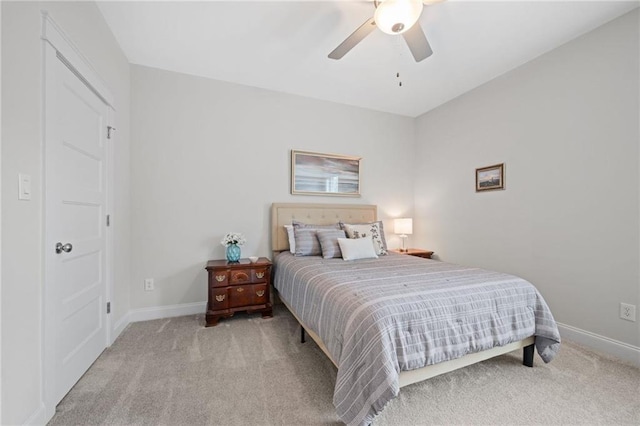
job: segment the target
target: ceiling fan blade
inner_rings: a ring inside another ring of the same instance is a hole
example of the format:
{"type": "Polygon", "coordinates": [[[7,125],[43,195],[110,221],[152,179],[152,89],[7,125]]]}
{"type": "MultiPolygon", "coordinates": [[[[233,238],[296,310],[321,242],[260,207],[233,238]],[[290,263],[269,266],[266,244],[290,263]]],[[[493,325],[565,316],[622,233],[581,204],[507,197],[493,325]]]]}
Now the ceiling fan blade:
{"type": "Polygon", "coordinates": [[[416,23],[408,30],[402,34],[416,62],[419,62],[432,55],[433,52],[422,29],[418,23],[416,23]]]}
{"type": "Polygon", "coordinates": [[[369,19],[357,29],[327,56],[332,59],[340,59],[375,29],[376,25],[373,17],[369,19]]]}

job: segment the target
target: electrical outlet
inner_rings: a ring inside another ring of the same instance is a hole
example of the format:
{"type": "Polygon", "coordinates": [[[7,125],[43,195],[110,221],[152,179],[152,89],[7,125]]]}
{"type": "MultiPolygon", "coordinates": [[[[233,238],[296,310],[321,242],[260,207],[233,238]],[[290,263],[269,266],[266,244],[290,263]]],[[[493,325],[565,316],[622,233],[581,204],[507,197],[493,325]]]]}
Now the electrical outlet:
{"type": "Polygon", "coordinates": [[[155,288],[154,284],[154,280],[153,278],[149,278],[144,280],[144,290],[147,291],[153,291],[155,288]]]}
{"type": "Polygon", "coordinates": [[[634,305],[624,303],[620,303],[620,318],[630,321],[635,322],[636,320],[636,306],[634,305]]]}

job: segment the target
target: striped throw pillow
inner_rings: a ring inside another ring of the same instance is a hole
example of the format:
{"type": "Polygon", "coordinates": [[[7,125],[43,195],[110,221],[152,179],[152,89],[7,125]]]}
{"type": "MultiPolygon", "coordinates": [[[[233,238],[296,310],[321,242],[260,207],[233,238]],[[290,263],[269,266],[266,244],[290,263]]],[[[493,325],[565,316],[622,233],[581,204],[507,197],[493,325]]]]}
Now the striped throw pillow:
{"type": "Polygon", "coordinates": [[[295,243],[295,256],[316,256],[321,254],[321,247],[316,235],[318,231],[315,229],[294,227],[295,243]]]}
{"type": "Polygon", "coordinates": [[[292,223],[294,231],[295,241],[295,256],[314,256],[321,255],[321,248],[315,232],[319,229],[328,229],[339,230],[341,226],[337,223],[328,225],[322,225],[308,224],[293,220],[292,223]]]}
{"type": "Polygon", "coordinates": [[[317,230],[317,238],[319,241],[323,258],[327,259],[330,258],[341,258],[342,254],[338,242],[338,238],[346,238],[346,233],[342,230],[317,230]]]}

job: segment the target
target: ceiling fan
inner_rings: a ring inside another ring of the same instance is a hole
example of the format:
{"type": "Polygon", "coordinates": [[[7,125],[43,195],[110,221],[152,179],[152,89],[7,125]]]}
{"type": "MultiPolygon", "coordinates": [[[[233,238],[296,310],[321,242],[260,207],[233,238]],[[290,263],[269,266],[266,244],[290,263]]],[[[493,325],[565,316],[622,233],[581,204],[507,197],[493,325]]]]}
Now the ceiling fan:
{"type": "MultiPolygon", "coordinates": [[[[366,21],[327,56],[332,59],[340,59],[368,35],[377,28],[390,35],[402,34],[416,62],[420,62],[430,56],[433,52],[418,21],[423,9],[423,0],[374,0],[375,12],[374,16],[366,21]]],[[[442,0],[426,0],[426,4],[436,3],[442,0]]]]}

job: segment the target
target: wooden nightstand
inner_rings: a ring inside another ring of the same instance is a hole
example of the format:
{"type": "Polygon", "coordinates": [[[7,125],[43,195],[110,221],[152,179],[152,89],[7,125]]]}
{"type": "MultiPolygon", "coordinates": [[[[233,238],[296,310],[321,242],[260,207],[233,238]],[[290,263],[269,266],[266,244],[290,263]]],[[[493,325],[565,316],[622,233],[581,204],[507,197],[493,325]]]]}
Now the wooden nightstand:
{"type": "Polygon", "coordinates": [[[390,251],[401,254],[430,259],[434,252],[432,251],[425,250],[421,249],[409,248],[408,251],[402,251],[399,249],[392,249],[388,251],[390,251]]]}
{"type": "Polygon", "coordinates": [[[255,263],[250,263],[249,259],[242,259],[236,263],[230,263],[225,260],[209,260],[205,268],[208,272],[208,299],[206,315],[206,327],[215,326],[220,318],[233,316],[236,311],[261,312],[263,317],[272,317],[272,304],[270,298],[271,270],[272,264],[269,259],[262,257],[255,263]]]}

